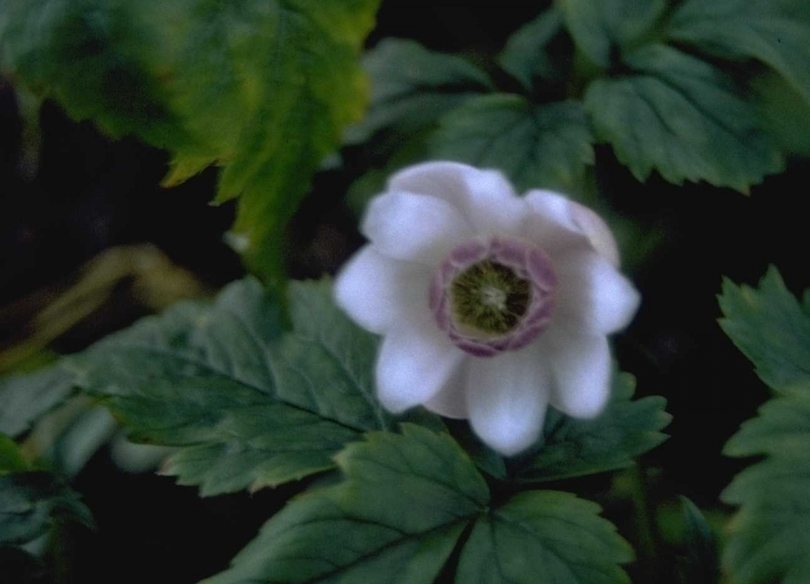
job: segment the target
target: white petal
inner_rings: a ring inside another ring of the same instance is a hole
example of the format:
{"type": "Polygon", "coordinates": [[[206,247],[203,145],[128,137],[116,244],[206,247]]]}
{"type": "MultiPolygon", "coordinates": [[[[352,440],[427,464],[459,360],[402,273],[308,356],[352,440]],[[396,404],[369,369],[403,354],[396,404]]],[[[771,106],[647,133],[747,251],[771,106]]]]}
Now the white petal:
{"type": "Polygon", "coordinates": [[[457,419],[465,419],[469,417],[467,404],[466,389],[466,369],[465,365],[472,359],[464,359],[447,382],[440,391],[424,404],[427,409],[442,416],[457,419]]]}
{"type": "Polygon", "coordinates": [[[589,248],[590,244],[588,238],[577,225],[573,219],[571,211],[571,201],[562,195],[551,191],[541,190],[533,190],[526,194],[524,199],[530,211],[527,215],[522,228],[523,236],[548,253],[553,257],[557,253],[569,251],[575,248],[589,248]]]}
{"type": "Polygon", "coordinates": [[[397,323],[408,321],[415,312],[429,310],[428,302],[430,271],[422,265],[411,262],[401,262],[379,254],[371,245],[366,245],[345,264],[337,276],[334,287],[334,294],[336,302],[350,317],[362,327],[374,333],[381,334],[397,323]]]}
{"type": "Polygon", "coordinates": [[[611,379],[611,362],[609,346],[606,337],[602,335],[571,335],[566,337],[559,336],[555,338],[553,343],[549,343],[549,357],[554,378],[550,402],[555,408],[568,415],[578,418],[592,418],[600,414],[609,400],[611,379]]]}
{"type": "Polygon", "coordinates": [[[434,197],[400,191],[384,193],[370,201],[361,229],[379,252],[396,259],[414,261],[434,266],[448,253],[458,241],[472,235],[471,227],[454,207],[445,201],[434,197]]]}
{"type": "Polygon", "coordinates": [[[419,165],[409,168],[393,176],[389,183],[389,191],[405,191],[423,194],[443,199],[458,209],[473,226],[478,233],[504,233],[517,235],[522,220],[527,211],[526,203],[516,195],[510,183],[500,172],[493,170],[482,170],[463,164],[451,162],[434,162],[419,165]]]}
{"type": "Polygon", "coordinates": [[[577,329],[584,332],[609,334],[625,328],[633,318],[640,304],[640,295],[631,282],[625,277],[604,257],[591,250],[576,250],[570,253],[556,256],[555,267],[558,278],[554,319],[563,326],[577,329]]]}
{"type": "Polygon", "coordinates": [[[574,222],[581,231],[589,240],[595,251],[608,260],[617,269],[620,265],[620,257],[618,245],[611,230],[601,217],[589,208],[572,201],[571,204],[571,215],[574,222]]]}
{"type": "Polygon", "coordinates": [[[507,352],[491,358],[471,358],[467,366],[467,402],[472,427],[478,436],[493,449],[507,456],[516,454],[530,446],[539,439],[547,406],[550,388],[549,372],[545,361],[536,352],[528,350],[507,352]]]}
{"type": "Polygon", "coordinates": [[[430,400],[446,384],[461,361],[465,356],[434,323],[422,319],[402,324],[385,335],[378,357],[376,372],[376,381],[379,399],[384,407],[395,414],[430,400]]]}

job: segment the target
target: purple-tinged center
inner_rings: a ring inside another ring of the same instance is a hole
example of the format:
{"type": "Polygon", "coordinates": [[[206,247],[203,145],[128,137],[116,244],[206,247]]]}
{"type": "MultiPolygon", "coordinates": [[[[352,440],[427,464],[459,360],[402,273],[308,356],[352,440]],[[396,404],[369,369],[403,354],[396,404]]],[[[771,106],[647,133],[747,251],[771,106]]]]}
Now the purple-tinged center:
{"type": "Polygon", "coordinates": [[[494,236],[487,239],[470,239],[456,246],[439,265],[433,275],[430,292],[430,305],[438,325],[460,349],[479,357],[489,357],[504,351],[520,349],[535,339],[551,322],[554,305],[557,277],[551,261],[545,252],[523,240],[505,236],[494,236]]]}

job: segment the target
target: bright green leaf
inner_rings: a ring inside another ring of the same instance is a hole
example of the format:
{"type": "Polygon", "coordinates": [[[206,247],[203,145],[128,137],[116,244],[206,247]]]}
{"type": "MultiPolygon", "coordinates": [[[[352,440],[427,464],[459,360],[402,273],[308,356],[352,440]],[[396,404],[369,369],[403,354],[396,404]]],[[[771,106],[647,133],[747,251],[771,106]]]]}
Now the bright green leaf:
{"type": "Polygon", "coordinates": [[[391,138],[398,143],[423,128],[432,124],[445,113],[453,109],[469,98],[492,90],[492,83],[484,72],[461,57],[431,51],[412,41],[392,38],[383,41],[368,53],[364,60],[364,66],[371,80],[372,97],[370,110],[360,123],[349,128],[346,135],[346,141],[355,144],[363,143],[382,130],[393,130],[396,135],[391,138]]]}
{"type": "Polygon", "coordinates": [[[723,57],[755,58],[770,66],[792,84],[810,104],[810,46],[807,41],[810,36],[810,11],[806,0],[688,0],[677,9],[669,23],[668,34],[672,39],[690,44],[723,57]]]}
{"type": "Polygon", "coordinates": [[[181,484],[199,484],[203,495],[274,485],[333,467],[333,455],[367,430],[385,428],[388,422],[372,395],[370,378],[377,340],[353,325],[332,303],[329,282],[292,284],[289,301],[293,330],[283,334],[279,323],[277,302],[253,279],[234,283],[223,291],[214,305],[187,303],[176,306],[161,316],[146,318],[129,329],[107,338],[71,361],[79,383],[88,392],[99,397],[140,441],[185,447],[167,461],[166,472],[177,475],[181,484]]]}
{"type": "Polygon", "coordinates": [[[516,95],[496,94],[473,98],[443,118],[439,129],[433,139],[431,151],[434,157],[460,161],[481,167],[498,168],[505,172],[519,191],[534,188],[552,188],[568,191],[574,190],[585,169],[595,159],[591,145],[593,140],[587,117],[579,103],[572,101],[540,105],[534,105],[524,98],[516,95]]]}
{"type": "Polygon", "coordinates": [[[606,68],[611,66],[617,53],[634,45],[652,33],[652,29],[667,8],[667,0],[602,0],[595,2],[591,0],[562,0],[558,3],[562,6],[567,26],[577,46],[596,64],[606,68]]]}
{"type": "Polygon", "coordinates": [[[16,437],[30,428],[32,424],[49,411],[64,402],[72,393],[73,375],[58,365],[54,365],[31,373],[17,375],[0,379],[0,432],[16,437]]]}
{"type": "Polygon", "coordinates": [[[630,580],[627,575],[617,564],[630,562],[635,558],[632,549],[616,532],[615,526],[598,515],[600,508],[594,503],[582,500],[569,493],[550,491],[520,493],[504,505],[492,511],[477,521],[462,551],[455,584],[629,584],[630,580]]]}
{"type": "Polygon", "coordinates": [[[597,80],[590,85],[585,97],[585,107],[591,115],[597,139],[611,143],[619,160],[628,166],[638,180],[645,181],[655,168],[669,183],[681,184],[686,180],[707,182],[715,186],[730,187],[746,193],[750,185],[760,182],[765,175],[779,171],[783,165],[782,156],[760,128],[756,106],[747,101],[729,76],[706,62],[664,45],[653,45],[640,50],[625,59],[630,72],[613,78],[597,80]]]}
{"type": "Polygon", "coordinates": [[[368,442],[350,445],[337,458],[346,480],[338,485],[313,490],[296,499],[265,525],[258,537],[236,557],[230,569],[204,582],[208,584],[283,582],[287,584],[320,582],[331,583],[389,582],[393,584],[429,584],[434,581],[470,518],[483,511],[488,501],[488,488],[470,460],[450,438],[417,426],[405,425],[403,435],[384,433],[370,434],[368,442]]]}
{"type": "Polygon", "coordinates": [[[24,544],[46,533],[55,520],[70,520],[89,526],[93,524],[89,511],[80,500],[78,496],[60,476],[46,472],[32,471],[12,473],[0,476],[0,544],[11,545],[24,544]]]}
{"type": "Polygon", "coordinates": [[[810,564],[807,560],[810,543],[810,466],[807,455],[810,450],[810,391],[772,400],[762,407],[758,417],[744,424],[741,429],[727,444],[724,453],[733,456],[769,455],[767,459],[743,470],[720,496],[725,503],[740,506],[740,510],[732,520],[722,562],[737,584],[769,584],[774,581],[796,584],[810,581],[810,564]]]}
{"type": "Polygon", "coordinates": [[[724,281],[719,301],[724,317],[720,322],[722,328],[740,350],[754,363],[757,372],[764,382],[777,392],[810,391],[810,301],[803,306],[786,288],[777,270],[771,266],[757,288],[737,285],[728,280],[724,281]]]}
{"type": "Polygon", "coordinates": [[[242,0],[237,2],[138,0],[8,0],[0,17],[0,50],[6,67],[40,92],[55,98],[76,118],[88,118],[115,136],[132,133],[172,154],[172,169],[165,183],[174,185],[213,163],[222,165],[218,201],[242,196],[232,238],[255,270],[268,277],[280,276],[282,229],[309,187],[309,179],[324,157],[338,147],[343,127],[361,117],[367,100],[366,80],[356,61],[366,34],[371,30],[379,0],[242,0]]]}
{"type": "Polygon", "coordinates": [[[543,443],[527,462],[518,475],[518,480],[526,482],[540,482],[593,474],[627,467],[633,464],[635,458],[655,447],[667,438],[661,431],[672,419],[664,410],[667,401],[660,397],[647,397],[631,402],[635,387],[635,380],[630,374],[617,374],[614,378],[612,399],[605,411],[595,420],[577,420],[550,410],[546,420],[543,443]]]}
{"type": "Polygon", "coordinates": [[[509,73],[520,82],[526,91],[532,91],[537,79],[548,79],[554,77],[557,73],[554,61],[554,55],[549,52],[548,46],[562,29],[562,12],[552,7],[511,35],[498,60],[503,69],[509,73]]]}

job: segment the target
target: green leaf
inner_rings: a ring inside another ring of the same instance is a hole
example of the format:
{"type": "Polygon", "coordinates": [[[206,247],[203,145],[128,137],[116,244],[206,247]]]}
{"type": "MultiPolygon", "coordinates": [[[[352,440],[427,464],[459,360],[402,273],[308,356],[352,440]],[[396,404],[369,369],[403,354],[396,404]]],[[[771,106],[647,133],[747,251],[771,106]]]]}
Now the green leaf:
{"type": "Polygon", "coordinates": [[[90,527],[93,522],[89,511],[80,500],[78,496],[60,476],[48,472],[32,471],[12,473],[0,476],[0,544],[9,545],[17,545],[26,543],[46,533],[55,520],[71,520],[90,527]]]}
{"type": "Polygon", "coordinates": [[[660,432],[672,419],[664,410],[666,403],[665,398],[654,396],[631,401],[635,387],[635,380],[630,374],[617,374],[614,378],[612,399],[605,411],[595,420],[579,420],[565,416],[555,411],[550,411],[546,418],[543,442],[518,473],[518,480],[522,482],[541,482],[588,475],[627,467],[633,464],[635,458],[657,446],[667,438],[660,432]]]}
{"type": "Polygon", "coordinates": [[[28,469],[28,465],[19,447],[11,438],[4,434],[0,433],[0,475],[12,471],[22,471],[28,469]]]}
{"type": "Polygon", "coordinates": [[[596,64],[604,68],[611,66],[617,53],[630,48],[652,33],[652,29],[667,8],[667,0],[603,0],[596,2],[589,0],[561,0],[565,22],[578,48],[596,64]]]}
{"type": "Polygon", "coordinates": [[[617,565],[634,560],[633,550],[616,532],[615,526],[598,515],[600,508],[594,503],[582,500],[569,493],[550,491],[537,491],[518,494],[503,506],[492,511],[477,521],[462,551],[455,583],[460,584],[595,584],[631,583],[628,575],[617,565]]]}
{"type": "Polygon", "coordinates": [[[578,102],[569,101],[535,106],[523,97],[504,93],[473,98],[443,118],[439,129],[433,138],[431,151],[434,157],[461,161],[481,167],[499,168],[508,175],[517,189],[552,188],[568,191],[574,190],[585,169],[595,160],[591,144],[593,139],[586,115],[578,102]]]}
{"type": "Polygon", "coordinates": [[[669,36],[674,40],[691,44],[701,49],[723,57],[752,58],[760,60],[782,75],[810,104],[810,47],[807,42],[810,31],[810,11],[805,0],[696,0],[688,0],[679,7],[669,23],[669,36]]]}
{"type": "Polygon", "coordinates": [[[750,185],[760,182],[765,175],[779,171],[783,166],[782,156],[760,128],[757,108],[747,101],[729,76],[706,62],[664,45],[652,45],[627,56],[626,63],[631,72],[614,78],[597,80],[590,85],[585,96],[585,106],[592,118],[597,139],[611,143],[619,160],[628,166],[638,180],[645,181],[654,168],[668,181],[677,184],[703,180],[715,186],[730,187],[745,193],[750,185]]]}
{"type": "Polygon", "coordinates": [[[29,429],[38,419],[72,395],[73,375],[58,364],[31,373],[12,376],[0,379],[0,432],[16,437],[29,429]]]}
{"type": "Polygon", "coordinates": [[[367,442],[349,445],[337,458],[344,482],[306,492],[265,524],[258,537],[236,557],[230,569],[205,581],[209,584],[234,584],[243,582],[326,583],[391,582],[395,584],[429,584],[453,566],[445,566],[455,546],[462,548],[455,583],[466,584],[481,582],[526,584],[625,583],[630,581],[617,564],[630,561],[634,555],[609,522],[598,517],[599,506],[562,492],[525,492],[492,509],[488,487],[468,456],[448,435],[436,433],[419,426],[403,424],[403,434],[371,433],[367,442]],[[469,529],[469,540],[461,537],[469,529]]]}
{"type": "Polygon", "coordinates": [[[368,442],[351,445],[338,456],[338,463],[347,478],[339,485],[313,490],[296,499],[264,526],[258,537],[236,557],[231,568],[204,582],[211,584],[250,582],[284,582],[288,584],[319,582],[389,582],[397,584],[432,583],[438,574],[470,518],[484,511],[488,498],[488,488],[470,460],[450,438],[413,425],[404,425],[404,435],[389,433],[370,434],[368,442]]]}
{"type": "Polygon", "coordinates": [[[810,446],[810,391],[771,400],[762,407],[758,417],[744,424],[739,432],[727,443],[724,453],[731,456],[768,455],[767,459],[741,471],[720,497],[727,504],[742,506],[731,523],[723,557],[723,565],[737,584],[767,584],[774,582],[797,584],[810,581],[810,564],[807,559],[810,548],[810,501],[806,495],[810,490],[810,462],[807,457],[810,446]]]}
{"type": "Polygon", "coordinates": [[[379,0],[245,0],[234,2],[140,0],[8,0],[0,17],[0,45],[6,67],[41,93],[55,98],[77,119],[90,119],[115,136],[133,133],[172,154],[172,169],[165,184],[176,184],[213,163],[223,165],[217,201],[241,196],[233,237],[251,267],[270,278],[280,275],[283,227],[308,189],[310,178],[324,157],[338,147],[343,127],[361,117],[367,100],[366,80],[356,61],[366,34],[371,30],[379,0]]]}
{"type": "Polygon", "coordinates": [[[771,267],[761,281],[758,288],[737,285],[725,279],[719,301],[724,317],[719,321],[722,328],[738,348],[754,363],[757,373],[766,384],[779,393],[789,393],[797,391],[810,391],[810,296],[803,307],[786,288],[776,268],[771,267]]]}
{"type": "Polygon", "coordinates": [[[676,558],[676,564],[678,577],[677,582],[684,584],[713,583],[718,581],[720,573],[716,539],[708,523],[698,507],[686,497],[680,497],[682,517],[685,525],[684,539],[684,553],[676,558]]]}
{"type": "Polygon", "coordinates": [[[370,379],[377,339],[357,328],[333,305],[329,282],[292,284],[289,301],[293,330],[283,334],[279,323],[277,302],[253,279],[235,283],[224,290],[214,304],[184,303],[158,317],[147,318],[125,331],[109,337],[71,361],[79,383],[87,392],[99,397],[130,430],[137,441],[185,447],[169,459],[165,471],[178,477],[181,484],[200,485],[202,495],[275,485],[333,467],[332,456],[367,430],[385,428],[389,422],[374,398],[370,379]]]}
{"type": "Polygon", "coordinates": [[[548,46],[562,29],[563,20],[561,11],[553,7],[542,13],[534,20],[523,26],[510,36],[503,50],[499,56],[498,61],[502,68],[520,82],[527,92],[533,89],[537,79],[548,79],[554,77],[557,73],[554,61],[554,55],[549,52],[548,46]]]}
{"type": "Polygon", "coordinates": [[[362,143],[384,130],[393,130],[395,135],[392,139],[398,143],[407,137],[432,124],[445,113],[455,108],[469,98],[493,90],[492,82],[485,73],[462,57],[430,51],[414,41],[390,38],[384,40],[367,54],[362,62],[371,80],[372,97],[370,110],[359,124],[349,128],[346,134],[346,142],[354,144],[362,143]]]}

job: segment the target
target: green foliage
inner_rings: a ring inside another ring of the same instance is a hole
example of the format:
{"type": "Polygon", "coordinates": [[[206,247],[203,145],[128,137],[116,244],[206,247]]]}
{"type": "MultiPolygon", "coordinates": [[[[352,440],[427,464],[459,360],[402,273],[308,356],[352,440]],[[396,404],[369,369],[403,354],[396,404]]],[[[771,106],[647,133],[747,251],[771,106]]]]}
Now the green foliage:
{"type": "Polygon", "coordinates": [[[810,580],[810,564],[807,553],[810,548],[810,504],[806,495],[810,489],[810,467],[807,456],[810,446],[810,379],[807,356],[810,345],[810,295],[801,305],[786,289],[777,271],[771,267],[757,289],[725,282],[720,302],[725,318],[720,323],[734,342],[754,363],[760,376],[779,396],[766,403],[760,410],[758,417],[744,424],[739,432],[729,440],[724,451],[728,456],[743,457],[763,456],[767,457],[738,474],[721,496],[726,503],[741,506],[734,518],[723,558],[725,567],[739,584],[764,584],[777,581],[789,584],[797,584],[810,580]]]}
{"type": "Polygon", "coordinates": [[[761,181],[766,174],[779,171],[783,164],[781,155],[758,125],[756,107],[742,98],[731,77],[706,62],[664,45],[651,45],[628,56],[625,64],[631,69],[628,75],[595,81],[586,92],[585,105],[592,118],[597,137],[612,144],[618,159],[628,166],[638,180],[645,181],[654,168],[669,182],[680,184],[685,180],[704,180],[715,186],[729,186],[746,193],[749,185],[761,181]]]}
{"type": "Polygon", "coordinates": [[[264,276],[277,279],[281,271],[281,244],[284,226],[308,188],[310,177],[324,157],[337,147],[343,127],[360,118],[366,103],[366,81],[355,61],[365,37],[372,26],[379,0],[247,0],[236,2],[142,0],[136,3],[117,0],[8,0],[0,17],[0,50],[6,67],[42,94],[57,99],[75,119],[90,119],[115,136],[133,134],[172,153],[172,169],[165,184],[176,184],[212,164],[222,165],[217,201],[242,196],[232,238],[252,268],[264,276]]]}
{"type": "Polygon", "coordinates": [[[491,509],[487,485],[464,452],[448,436],[406,424],[401,435],[390,433],[371,433],[367,442],[349,445],[337,458],[345,477],[339,484],[313,490],[296,499],[265,525],[258,537],[238,555],[230,569],[205,581],[209,584],[247,582],[393,582],[401,584],[431,583],[438,577],[455,546],[462,545],[455,582],[462,584],[481,582],[551,583],[617,583],[630,581],[617,564],[632,560],[632,553],[610,523],[598,517],[599,507],[566,493],[548,492],[523,493],[491,509]],[[471,530],[467,541],[458,540],[464,530],[471,530]]]}
{"type": "Polygon", "coordinates": [[[366,430],[386,428],[388,421],[371,394],[371,371],[377,340],[350,323],[331,302],[329,282],[292,284],[289,301],[293,330],[285,333],[280,327],[277,302],[255,281],[250,279],[232,284],[222,292],[215,304],[187,303],[176,306],[160,316],[144,319],[129,329],[105,339],[68,362],[83,390],[100,398],[132,432],[134,440],[183,447],[166,465],[166,472],[178,476],[181,484],[200,485],[203,496],[278,484],[333,467],[332,456],[366,430]]]}
{"type": "Polygon", "coordinates": [[[657,446],[667,438],[660,431],[669,424],[672,417],[663,410],[667,402],[661,397],[647,397],[631,402],[635,387],[635,380],[630,374],[615,374],[612,400],[604,412],[595,420],[581,420],[568,417],[551,410],[547,416],[543,441],[518,472],[517,479],[522,482],[541,482],[594,474],[627,467],[633,464],[635,458],[657,446]]]}
{"type": "Polygon", "coordinates": [[[27,470],[28,465],[21,452],[17,444],[8,436],[0,433],[0,475],[4,474],[10,471],[22,471],[27,470]]]}
{"type": "Polygon", "coordinates": [[[594,156],[591,145],[593,139],[587,117],[579,102],[569,101],[535,106],[523,97],[507,94],[494,94],[471,99],[443,118],[440,128],[433,138],[432,153],[435,158],[455,160],[486,168],[499,168],[509,176],[519,191],[535,188],[553,188],[569,192],[575,190],[587,166],[593,164],[594,156]]]}
{"type": "Polygon", "coordinates": [[[553,56],[548,50],[548,46],[561,31],[563,26],[562,13],[553,7],[540,14],[537,18],[523,26],[510,36],[503,50],[498,58],[498,62],[503,69],[521,83],[526,93],[531,93],[533,89],[541,80],[551,80],[558,76],[559,72],[553,56]]]}
{"type": "Polygon", "coordinates": [[[677,583],[682,584],[712,584],[718,581],[720,573],[716,539],[708,523],[698,507],[687,498],[681,497],[681,512],[685,528],[683,539],[685,545],[683,553],[676,558],[677,572],[677,583]]]}
{"type": "Polygon", "coordinates": [[[47,367],[34,373],[17,375],[0,379],[0,432],[16,437],[29,429],[33,423],[50,410],[64,402],[72,393],[72,375],[60,367],[47,367]]]}

